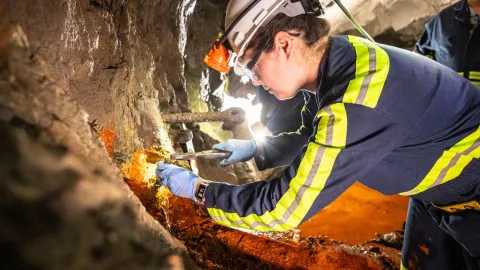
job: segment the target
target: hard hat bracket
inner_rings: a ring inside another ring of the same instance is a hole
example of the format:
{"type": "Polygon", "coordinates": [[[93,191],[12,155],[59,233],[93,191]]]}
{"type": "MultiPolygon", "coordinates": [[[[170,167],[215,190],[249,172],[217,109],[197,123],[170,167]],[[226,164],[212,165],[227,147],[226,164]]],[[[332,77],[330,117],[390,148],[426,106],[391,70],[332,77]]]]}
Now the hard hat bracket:
{"type": "Polygon", "coordinates": [[[291,3],[295,3],[300,1],[305,11],[305,14],[315,16],[317,17],[322,15],[325,13],[319,1],[313,0],[291,0],[291,3]]]}

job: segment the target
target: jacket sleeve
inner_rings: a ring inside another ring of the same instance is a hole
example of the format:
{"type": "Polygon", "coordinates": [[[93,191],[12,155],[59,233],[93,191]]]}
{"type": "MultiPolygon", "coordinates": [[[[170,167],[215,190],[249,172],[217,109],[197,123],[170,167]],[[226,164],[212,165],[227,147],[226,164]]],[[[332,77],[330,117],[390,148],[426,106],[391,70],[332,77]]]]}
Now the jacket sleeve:
{"type": "Polygon", "coordinates": [[[376,164],[403,141],[408,134],[403,128],[381,112],[371,108],[356,104],[334,103],[318,112],[315,124],[315,134],[309,139],[309,143],[282,176],[269,182],[257,182],[238,186],[221,183],[211,183],[206,190],[206,198],[205,202],[209,213],[214,220],[222,225],[238,227],[260,231],[283,231],[294,228],[311,217],[331,202],[347,189],[353,183],[364,175],[376,164]]]}
{"type": "Polygon", "coordinates": [[[297,156],[301,153],[302,149],[308,142],[309,137],[313,134],[313,128],[312,123],[317,111],[317,106],[314,94],[303,91],[305,102],[301,112],[302,118],[302,126],[295,132],[282,133],[276,136],[266,136],[262,142],[257,142],[258,147],[260,148],[256,157],[255,158],[255,162],[259,170],[263,170],[283,166],[287,166],[291,164],[297,156]]]}
{"type": "Polygon", "coordinates": [[[435,60],[435,53],[431,45],[432,41],[431,42],[432,34],[432,29],[431,22],[427,23],[423,32],[416,44],[415,43],[414,52],[423,55],[434,60],[435,60]]]}

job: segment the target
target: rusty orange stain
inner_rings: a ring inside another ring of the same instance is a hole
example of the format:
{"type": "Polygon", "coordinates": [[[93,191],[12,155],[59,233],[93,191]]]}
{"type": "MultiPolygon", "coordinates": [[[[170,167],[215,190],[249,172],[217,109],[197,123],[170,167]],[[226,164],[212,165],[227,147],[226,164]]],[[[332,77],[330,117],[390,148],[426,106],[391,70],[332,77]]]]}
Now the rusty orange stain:
{"type": "Polygon", "coordinates": [[[168,198],[172,196],[169,190],[163,186],[157,189],[156,166],[157,162],[161,161],[174,164],[188,169],[188,161],[179,161],[170,159],[170,154],[163,148],[152,147],[146,150],[141,150],[134,152],[130,161],[130,162],[121,164],[121,169],[128,184],[134,193],[146,204],[152,204],[149,208],[164,208],[168,202],[168,198]]]}
{"type": "Polygon", "coordinates": [[[427,245],[423,244],[419,246],[420,250],[427,255],[429,254],[429,248],[425,246],[427,245]]]}
{"type": "Polygon", "coordinates": [[[207,214],[201,215],[201,206],[195,206],[191,200],[173,196],[166,187],[157,188],[155,172],[156,168],[155,163],[159,161],[172,162],[164,149],[150,149],[136,152],[132,156],[131,161],[121,165],[127,183],[133,191],[140,199],[150,214],[156,217],[158,221],[189,248],[190,254],[197,264],[204,269],[218,269],[221,264],[226,269],[232,269],[232,263],[240,263],[244,266],[250,264],[251,267],[244,267],[244,269],[256,269],[271,268],[259,266],[257,264],[276,266],[280,265],[284,268],[307,269],[339,269],[339,265],[344,267],[340,269],[385,269],[379,261],[341,250],[328,238],[318,237],[300,239],[297,243],[293,244],[276,237],[252,232],[248,233],[215,224],[207,214]],[[231,254],[235,251],[235,261],[231,261],[225,254],[231,254]]]}
{"type": "Polygon", "coordinates": [[[105,128],[99,132],[99,138],[103,141],[105,148],[107,152],[112,159],[113,156],[114,144],[116,135],[114,130],[113,129],[105,128]]]}
{"type": "Polygon", "coordinates": [[[143,151],[138,151],[133,154],[130,162],[122,164],[121,167],[123,173],[125,177],[131,181],[135,181],[144,185],[150,188],[154,187],[156,179],[155,172],[156,168],[155,164],[147,161],[148,156],[147,151],[141,150],[143,151]]]}

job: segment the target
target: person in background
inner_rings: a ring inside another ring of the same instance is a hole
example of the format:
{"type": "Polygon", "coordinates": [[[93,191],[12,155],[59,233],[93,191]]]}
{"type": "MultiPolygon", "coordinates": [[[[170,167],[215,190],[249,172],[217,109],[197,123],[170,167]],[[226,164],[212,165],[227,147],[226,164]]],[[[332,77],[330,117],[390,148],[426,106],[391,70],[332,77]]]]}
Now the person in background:
{"type": "Polygon", "coordinates": [[[265,138],[262,142],[251,140],[230,140],[214,146],[215,149],[232,152],[231,157],[221,161],[222,166],[254,159],[259,169],[289,165],[280,178],[241,185],[233,185],[205,180],[185,169],[163,162],[157,164],[157,180],[175,194],[204,204],[213,220],[222,225],[266,232],[289,230],[306,221],[333,201],[356,181],[387,195],[396,194],[410,197],[402,256],[402,269],[453,269],[480,269],[480,89],[451,69],[412,52],[373,42],[354,36],[330,36],[330,23],[308,8],[316,4],[317,0],[289,1],[231,0],[227,9],[226,37],[237,56],[234,67],[236,75],[248,77],[254,85],[261,86],[279,99],[290,99],[303,89],[313,94],[302,110],[302,125],[298,131],[265,138]]]}
{"type": "Polygon", "coordinates": [[[454,70],[471,81],[475,85],[480,87],[480,29],[479,24],[480,4],[480,0],[463,0],[450,6],[443,10],[428,22],[423,33],[415,46],[414,51],[430,58],[454,70]]]}

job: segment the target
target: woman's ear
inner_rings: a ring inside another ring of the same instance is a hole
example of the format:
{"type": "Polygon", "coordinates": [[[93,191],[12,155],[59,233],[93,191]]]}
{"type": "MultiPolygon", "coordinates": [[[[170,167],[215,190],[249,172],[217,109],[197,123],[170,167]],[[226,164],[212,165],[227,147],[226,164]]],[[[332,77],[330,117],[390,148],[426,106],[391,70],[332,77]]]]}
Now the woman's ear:
{"type": "Polygon", "coordinates": [[[284,31],[279,31],[275,36],[274,40],[274,44],[279,53],[282,52],[288,60],[292,55],[292,53],[293,37],[286,32],[284,31]]]}

